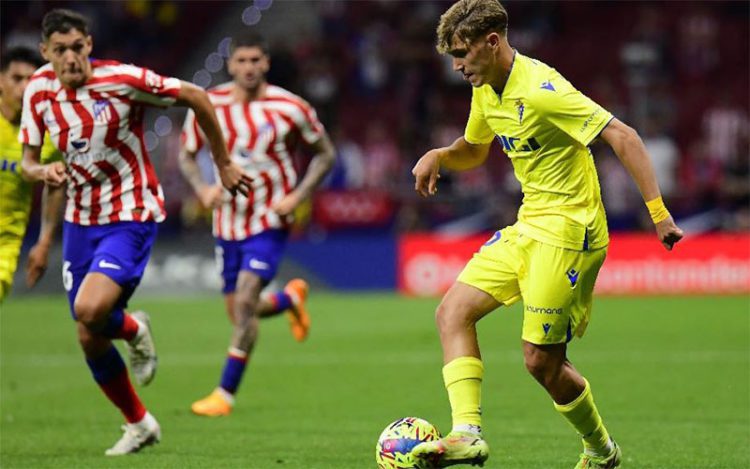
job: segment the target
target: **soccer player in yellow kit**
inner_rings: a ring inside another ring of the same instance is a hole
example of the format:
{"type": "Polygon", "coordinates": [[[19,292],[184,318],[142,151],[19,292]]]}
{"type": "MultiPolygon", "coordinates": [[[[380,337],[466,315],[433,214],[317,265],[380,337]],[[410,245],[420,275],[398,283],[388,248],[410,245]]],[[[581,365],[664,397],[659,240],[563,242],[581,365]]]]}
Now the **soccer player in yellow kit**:
{"type": "Polygon", "coordinates": [[[454,68],[473,86],[471,109],[464,135],[449,146],[428,151],[414,167],[415,189],[424,197],[435,193],[440,167],[461,171],[479,166],[486,160],[492,140],[497,138],[511,162],[525,196],[516,223],[495,233],[477,252],[444,297],[435,314],[444,355],[443,376],[452,410],[453,429],[444,439],[420,444],[411,451],[417,460],[441,467],[457,464],[481,464],[489,457],[489,448],[482,438],[480,401],[483,367],[476,335],[476,321],[497,308],[523,299],[524,313],[522,340],[526,368],[554,400],[554,407],[582,437],[584,449],[575,468],[612,468],[620,465],[621,452],[603,424],[587,380],[572,366],[566,355],[567,343],[575,336],[582,337],[590,318],[594,283],[605,258],[609,238],[595,165],[588,146],[598,136],[610,145],[637,184],[651,214],[659,240],[669,250],[683,235],[664,206],[649,157],[638,134],[577,90],[554,69],[511,48],[507,39],[508,16],[503,6],[496,0],[459,0],[442,15],[437,31],[439,52],[451,54],[454,68]]]}
{"type": "MultiPolygon", "coordinates": [[[[25,47],[16,47],[4,52],[0,61],[0,303],[4,300],[10,290],[29,216],[32,195],[31,184],[21,178],[22,145],[18,142],[23,94],[32,74],[43,63],[36,52],[25,47]]],[[[38,242],[30,251],[27,278],[27,282],[32,286],[43,273],[46,267],[48,250],[53,239],[55,224],[44,223],[38,242]]],[[[45,189],[43,206],[45,210],[60,210],[64,196],[61,189],[45,189]]],[[[42,157],[46,163],[60,158],[60,155],[51,143],[47,135],[42,150],[42,157]]]]}

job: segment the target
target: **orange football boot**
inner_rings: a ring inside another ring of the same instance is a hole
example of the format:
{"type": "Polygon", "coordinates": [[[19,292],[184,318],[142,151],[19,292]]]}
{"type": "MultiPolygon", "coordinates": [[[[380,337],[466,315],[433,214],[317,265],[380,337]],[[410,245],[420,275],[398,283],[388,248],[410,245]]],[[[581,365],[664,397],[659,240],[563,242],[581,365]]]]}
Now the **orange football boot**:
{"type": "Polygon", "coordinates": [[[310,317],[306,309],[305,304],[309,288],[307,282],[301,279],[293,279],[286,284],[284,291],[292,299],[292,306],[287,314],[290,324],[291,333],[296,341],[301,342],[305,340],[309,334],[310,324],[310,317]]]}
{"type": "Polygon", "coordinates": [[[233,407],[233,403],[228,401],[227,399],[219,389],[215,389],[209,396],[195,402],[191,406],[192,412],[198,415],[211,417],[226,416],[230,414],[233,407]]]}

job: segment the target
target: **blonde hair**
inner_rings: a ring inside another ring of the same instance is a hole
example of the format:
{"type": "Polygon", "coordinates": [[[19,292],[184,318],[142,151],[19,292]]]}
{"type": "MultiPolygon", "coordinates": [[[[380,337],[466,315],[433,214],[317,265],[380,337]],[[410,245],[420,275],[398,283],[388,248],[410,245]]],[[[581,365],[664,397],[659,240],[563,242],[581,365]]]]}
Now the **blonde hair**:
{"type": "Polygon", "coordinates": [[[503,35],[507,35],[508,17],[507,12],[498,0],[460,0],[454,4],[441,16],[437,29],[437,43],[436,48],[440,54],[448,53],[451,48],[454,36],[469,44],[482,35],[491,32],[496,32],[503,35]]]}

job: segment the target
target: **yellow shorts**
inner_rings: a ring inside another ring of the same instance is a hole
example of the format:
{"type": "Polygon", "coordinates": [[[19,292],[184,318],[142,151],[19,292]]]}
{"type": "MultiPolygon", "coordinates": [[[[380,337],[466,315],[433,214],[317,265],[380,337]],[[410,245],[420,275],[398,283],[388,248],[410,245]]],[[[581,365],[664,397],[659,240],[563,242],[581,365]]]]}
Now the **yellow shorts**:
{"type": "Polygon", "coordinates": [[[513,225],[498,232],[476,252],[456,280],[486,292],[502,304],[510,305],[522,298],[524,305],[524,315],[522,339],[533,344],[556,344],[570,341],[574,335],[582,337],[590,319],[594,284],[606,256],[606,248],[588,251],[575,251],[546,244],[521,235],[513,225]]]}
{"type": "Polygon", "coordinates": [[[16,235],[9,233],[0,233],[0,302],[2,302],[9,293],[11,289],[19,255],[22,243],[22,238],[16,235]]]}

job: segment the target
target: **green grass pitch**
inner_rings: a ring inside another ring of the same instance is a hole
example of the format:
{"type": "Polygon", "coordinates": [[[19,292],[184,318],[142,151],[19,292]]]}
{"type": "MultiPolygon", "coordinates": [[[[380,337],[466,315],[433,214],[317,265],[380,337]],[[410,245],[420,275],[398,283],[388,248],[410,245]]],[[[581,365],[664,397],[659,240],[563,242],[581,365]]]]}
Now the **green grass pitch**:
{"type": "MultiPolygon", "coordinates": [[[[207,419],[190,415],[189,404],[216,386],[230,335],[220,296],[176,299],[136,298],[130,306],[150,311],[161,364],[155,381],[139,393],[163,427],[163,443],[130,457],[104,458],[103,451],[119,438],[121,417],[95,386],[84,363],[63,298],[10,298],[0,311],[0,465],[4,468],[93,468],[116,467],[153,468],[374,468],[374,444],[384,426],[399,417],[413,415],[428,419],[445,432],[450,426],[449,408],[440,373],[441,353],[433,319],[435,299],[409,299],[390,294],[318,294],[309,300],[314,325],[307,343],[293,342],[284,317],[262,321],[259,341],[239,393],[235,412],[229,418],[207,419]]],[[[745,468],[750,466],[750,304],[747,297],[692,297],[684,298],[598,298],[588,336],[571,344],[570,359],[589,379],[605,422],[624,450],[624,468],[745,468]]],[[[521,309],[519,305],[493,313],[480,323],[480,337],[486,369],[483,391],[484,430],[492,452],[487,468],[572,469],[581,446],[577,438],[553,409],[550,399],[525,371],[520,350],[521,309]]]]}

